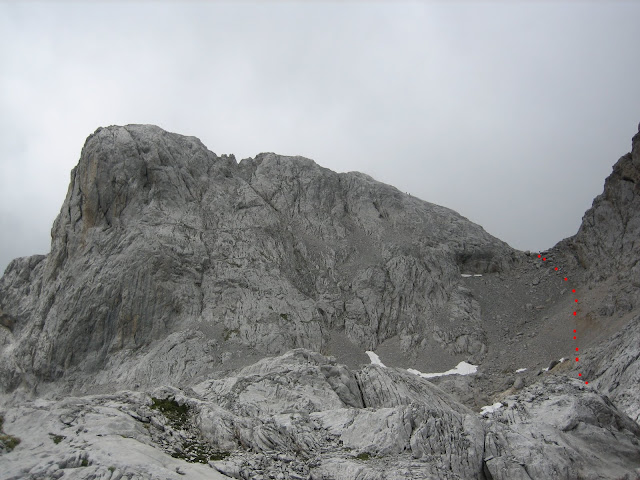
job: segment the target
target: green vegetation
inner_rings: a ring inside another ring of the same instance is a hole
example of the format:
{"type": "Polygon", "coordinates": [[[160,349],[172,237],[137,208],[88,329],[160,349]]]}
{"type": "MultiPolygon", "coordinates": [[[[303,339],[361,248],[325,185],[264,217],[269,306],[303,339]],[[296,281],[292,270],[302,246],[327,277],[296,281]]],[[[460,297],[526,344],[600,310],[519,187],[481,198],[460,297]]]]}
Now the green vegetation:
{"type": "Polygon", "coordinates": [[[179,458],[191,463],[201,463],[206,464],[210,461],[215,461],[222,460],[228,457],[231,453],[227,452],[223,452],[212,450],[211,446],[205,443],[201,443],[196,441],[186,441],[182,443],[182,451],[172,453],[173,458],[179,458]]]}
{"type": "Polygon", "coordinates": [[[2,446],[8,452],[12,451],[21,441],[18,437],[15,437],[11,435],[5,434],[3,430],[4,417],[0,415],[0,450],[2,446]]]}
{"type": "Polygon", "coordinates": [[[285,320],[288,320],[288,315],[283,313],[281,313],[280,316],[282,318],[285,320]]]}
{"type": "Polygon", "coordinates": [[[213,452],[210,456],[210,460],[213,461],[218,461],[223,460],[231,455],[230,452],[213,452]]]}
{"type": "Polygon", "coordinates": [[[62,435],[58,435],[50,433],[49,434],[49,435],[54,443],[54,444],[58,444],[63,440],[66,438],[66,437],[62,435]]]}
{"type": "Polygon", "coordinates": [[[223,332],[223,339],[226,341],[228,341],[232,335],[233,335],[239,336],[240,332],[239,329],[229,329],[225,328],[223,332]]]}
{"type": "Polygon", "coordinates": [[[169,424],[176,429],[182,430],[191,438],[182,442],[179,448],[170,453],[172,457],[177,458],[193,463],[201,463],[205,464],[210,461],[221,460],[229,456],[230,452],[223,452],[215,450],[212,446],[205,442],[201,442],[196,439],[189,428],[189,421],[191,414],[190,408],[187,404],[181,405],[173,398],[169,398],[161,399],[152,397],[152,402],[151,409],[158,410],[166,417],[169,424]]]}
{"type": "Polygon", "coordinates": [[[108,466],[108,470],[112,473],[114,472],[116,468],[114,466],[110,466],[109,468],[108,466]]]}
{"type": "Polygon", "coordinates": [[[371,457],[369,453],[365,452],[361,453],[356,456],[357,459],[365,461],[370,459],[371,457]]]}
{"type": "Polygon", "coordinates": [[[83,467],[87,467],[89,464],[87,459],[85,458],[84,458],[81,463],[82,468],[83,467]]]}
{"type": "Polygon", "coordinates": [[[184,428],[189,418],[189,405],[181,405],[173,398],[159,399],[152,396],[152,404],[151,409],[160,410],[167,419],[171,425],[177,428],[184,428]]]}

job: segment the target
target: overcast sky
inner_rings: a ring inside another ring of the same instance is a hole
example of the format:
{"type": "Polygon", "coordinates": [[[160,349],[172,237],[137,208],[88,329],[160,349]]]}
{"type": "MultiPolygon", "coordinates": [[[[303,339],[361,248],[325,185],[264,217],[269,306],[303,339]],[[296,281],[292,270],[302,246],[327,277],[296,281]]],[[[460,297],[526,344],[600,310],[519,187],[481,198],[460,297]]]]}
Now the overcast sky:
{"type": "Polygon", "coordinates": [[[99,126],[150,123],[181,134],[198,136],[215,154],[234,153],[238,160],[265,152],[304,156],[338,172],[357,170],[428,201],[454,209],[517,249],[541,250],[574,233],[617,159],[628,151],[640,119],[639,2],[630,2],[363,2],[141,2],[52,2],[0,2],[0,271],[15,257],[49,252],[51,225],[65,197],[71,169],[76,165],[85,138],[99,126]]]}

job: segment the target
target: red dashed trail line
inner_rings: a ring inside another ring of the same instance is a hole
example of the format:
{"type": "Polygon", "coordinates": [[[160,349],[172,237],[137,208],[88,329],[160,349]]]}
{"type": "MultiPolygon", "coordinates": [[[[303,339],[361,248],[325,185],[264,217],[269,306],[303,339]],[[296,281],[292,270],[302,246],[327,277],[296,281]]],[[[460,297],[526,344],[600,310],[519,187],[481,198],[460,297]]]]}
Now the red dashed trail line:
{"type": "MultiPolygon", "coordinates": [[[[577,323],[575,328],[573,329],[572,340],[572,348],[575,348],[575,352],[579,352],[577,323]]],[[[547,262],[547,258],[542,256],[541,254],[538,254],[538,258],[540,258],[543,262],[547,262]]],[[[576,353],[575,361],[579,363],[579,355],[580,354],[576,353]]],[[[573,316],[577,316],[577,307],[572,313],[573,316]]],[[[577,295],[573,303],[578,304],[579,303],[577,295]]],[[[563,277],[563,281],[567,282],[569,281],[568,277],[563,277]]],[[[560,270],[557,266],[553,268],[557,272],[560,270]]],[[[572,293],[576,295],[576,289],[572,289],[572,293]]],[[[582,373],[578,371],[578,377],[582,377],[582,373]]],[[[589,383],[588,381],[585,381],[585,385],[589,383]]]]}

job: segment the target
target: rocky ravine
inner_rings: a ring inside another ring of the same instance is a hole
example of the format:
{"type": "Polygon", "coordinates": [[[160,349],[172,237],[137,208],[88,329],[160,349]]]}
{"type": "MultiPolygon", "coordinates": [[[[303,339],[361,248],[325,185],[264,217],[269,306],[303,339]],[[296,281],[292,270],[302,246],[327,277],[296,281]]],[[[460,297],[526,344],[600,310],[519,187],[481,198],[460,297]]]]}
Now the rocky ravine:
{"type": "Polygon", "coordinates": [[[640,135],[634,136],[632,153],[621,158],[575,237],[564,240],[546,254],[580,292],[579,316],[570,319],[584,332],[581,370],[592,380],[588,386],[577,379],[576,364],[564,361],[543,374],[541,366],[571,350],[567,342],[569,297],[558,278],[532,255],[515,251],[454,212],[408,196],[359,173],[335,174],[304,158],[265,154],[237,163],[232,156],[217,157],[194,138],[167,133],[155,126],[135,126],[101,128],[87,140],[60,214],[53,227],[51,254],[13,260],[0,281],[0,416],[0,479],[37,478],[119,479],[123,478],[362,479],[549,479],[640,478],[639,375],[640,369],[637,266],[638,192],[634,186],[640,171],[640,135]],[[428,381],[399,367],[446,371],[462,359],[480,364],[477,375],[441,377],[428,381]],[[366,349],[375,349],[389,367],[367,366],[366,349]],[[492,413],[478,414],[479,406],[499,401],[503,405],[492,413]],[[611,231],[620,244],[611,244],[611,231]]]}

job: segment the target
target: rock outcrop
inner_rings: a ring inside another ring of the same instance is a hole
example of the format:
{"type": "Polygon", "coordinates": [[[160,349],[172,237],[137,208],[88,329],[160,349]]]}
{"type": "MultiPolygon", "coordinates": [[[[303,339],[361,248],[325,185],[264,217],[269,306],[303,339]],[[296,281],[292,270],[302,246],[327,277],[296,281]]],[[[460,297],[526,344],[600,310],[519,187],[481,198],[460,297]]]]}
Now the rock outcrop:
{"type": "Polygon", "coordinates": [[[630,280],[636,288],[640,289],[640,244],[636,241],[640,236],[640,131],[632,138],[632,151],[621,157],[613,167],[613,171],[605,182],[603,193],[595,198],[592,206],[585,214],[579,231],[571,240],[571,245],[581,265],[587,269],[595,280],[603,280],[614,275],[618,277],[617,280],[630,280]]]}
{"type": "Polygon", "coordinates": [[[640,316],[637,316],[620,331],[601,345],[591,350],[583,359],[585,366],[585,377],[594,379],[592,383],[602,392],[610,397],[620,409],[637,422],[640,422],[640,316]]]}
{"type": "Polygon", "coordinates": [[[640,427],[612,404],[610,400],[579,380],[552,376],[504,400],[504,407],[489,415],[491,419],[485,441],[485,468],[489,473],[488,477],[496,480],[560,478],[564,479],[637,478],[640,473],[640,427]]]}
{"type": "Polygon", "coordinates": [[[341,480],[468,479],[636,478],[640,467],[640,428],[594,390],[568,378],[550,378],[505,400],[503,408],[482,418],[427,381],[404,370],[370,366],[355,372],[317,353],[299,349],[278,357],[265,359],[229,377],[204,382],[187,391],[162,386],[148,394],[128,392],[55,401],[33,401],[6,412],[6,431],[23,437],[23,448],[5,456],[1,480],[22,478],[177,478],[181,474],[191,478],[341,480]]]}
{"type": "Polygon", "coordinates": [[[600,391],[610,396],[623,411],[637,421],[640,419],[640,325],[638,310],[640,303],[640,203],[640,124],[639,131],[632,139],[632,151],[621,157],[613,167],[613,172],[605,181],[604,192],[593,200],[593,205],[585,214],[581,227],[575,236],[560,243],[556,249],[564,255],[573,256],[584,269],[583,275],[592,295],[598,297],[590,311],[579,312],[587,319],[586,327],[590,329],[605,328],[617,324],[617,331],[609,338],[602,339],[591,349],[586,352],[581,365],[586,375],[600,391]]]}
{"type": "Polygon", "coordinates": [[[24,384],[32,387],[63,378],[73,386],[100,384],[107,388],[164,383],[186,384],[216,370],[233,367],[299,347],[330,353],[332,335],[347,339],[365,351],[392,337],[399,337],[403,351],[418,352],[432,337],[443,351],[479,360],[486,350],[478,306],[459,284],[460,270],[477,273],[499,270],[513,260],[515,251],[453,211],[410,197],[361,173],[336,174],[304,158],[265,154],[237,163],[233,156],[215,156],[197,138],[168,133],[155,126],[132,125],[98,129],[86,142],[59,215],[52,228],[52,246],[50,255],[18,259],[9,265],[0,283],[0,302],[2,331],[0,385],[8,391],[24,384]]]}
{"type": "Polygon", "coordinates": [[[545,253],[546,268],[535,254],[517,252],[453,211],[413,198],[359,173],[336,174],[304,158],[265,154],[238,163],[233,156],[216,156],[194,138],[168,133],[152,125],[100,128],[87,140],[53,231],[51,253],[12,261],[0,282],[0,480],[27,478],[125,479],[209,478],[321,480],[478,479],[640,479],[640,334],[638,266],[640,133],[633,138],[633,151],[619,160],[577,234],[545,253]],[[422,367],[427,358],[446,357],[447,363],[464,359],[480,364],[475,375],[422,378],[417,370],[363,364],[365,350],[376,349],[385,364],[422,367]],[[556,360],[575,345],[567,343],[568,318],[580,326],[580,363],[556,360]]]}

